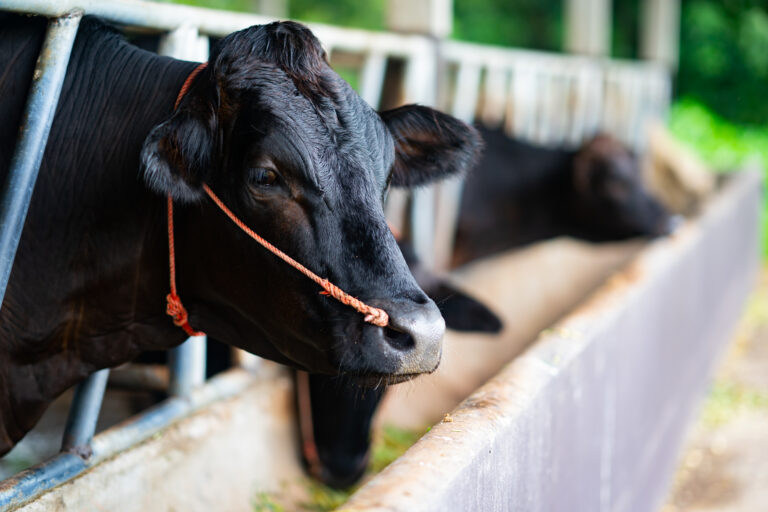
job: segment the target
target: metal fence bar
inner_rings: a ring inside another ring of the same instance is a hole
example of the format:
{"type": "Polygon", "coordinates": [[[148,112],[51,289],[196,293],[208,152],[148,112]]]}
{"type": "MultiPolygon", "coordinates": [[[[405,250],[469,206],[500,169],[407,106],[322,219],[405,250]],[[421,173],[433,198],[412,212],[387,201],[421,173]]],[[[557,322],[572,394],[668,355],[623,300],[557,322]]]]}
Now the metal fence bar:
{"type": "Polygon", "coordinates": [[[35,68],[20,137],[11,162],[9,175],[3,187],[0,202],[0,305],[3,298],[8,282],[40,166],[66,72],[72,47],[83,12],[79,10],[50,21],[45,39],[35,68]]]}
{"type": "Polygon", "coordinates": [[[90,444],[93,438],[110,370],[104,369],[91,375],[84,381],[77,386],[70,409],[63,437],[61,451],[70,452],[87,459],[91,454],[90,444]]]}
{"type": "Polygon", "coordinates": [[[46,491],[82,473],[88,466],[84,459],[77,455],[70,453],[62,453],[32,468],[25,470],[11,478],[0,482],[0,512],[5,512],[15,509],[46,491]]]}
{"type": "Polygon", "coordinates": [[[170,374],[169,393],[173,395],[185,396],[189,394],[191,390],[205,382],[206,368],[206,351],[207,341],[205,336],[195,336],[190,338],[179,346],[169,351],[169,364],[170,374]]]}
{"type": "MultiPolygon", "coordinates": [[[[193,336],[182,344],[169,351],[169,362],[170,374],[169,393],[173,395],[186,396],[196,387],[201,385],[205,382],[206,370],[206,353],[207,341],[206,336],[193,336]]],[[[207,37],[200,35],[198,28],[189,24],[185,24],[164,36],[161,40],[158,53],[183,60],[200,61],[207,61],[209,54],[209,41],[207,37]]]]}
{"type": "Polygon", "coordinates": [[[111,370],[109,377],[108,384],[110,388],[137,390],[168,391],[169,387],[169,370],[167,365],[161,364],[145,364],[133,363],[111,370]]]}
{"type": "MultiPolygon", "coordinates": [[[[221,37],[250,26],[275,21],[273,17],[172,4],[133,0],[0,0],[0,9],[17,12],[34,13],[53,17],[61,15],[74,8],[81,8],[90,15],[98,16],[125,25],[145,27],[163,31],[172,31],[184,25],[196,27],[201,34],[221,37]]],[[[425,36],[398,34],[337,27],[318,23],[307,23],[325,47],[334,50],[358,51],[379,49],[390,56],[407,57],[420,52],[431,43],[425,36]]]]}
{"type": "MultiPolygon", "coordinates": [[[[654,117],[664,116],[669,106],[669,96],[664,94],[642,94],[644,90],[652,91],[668,89],[670,81],[668,71],[657,64],[577,56],[489,46],[445,40],[440,46],[443,59],[460,69],[466,63],[489,70],[486,88],[500,89],[502,73],[511,73],[505,125],[508,134],[543,144],[576,144],[601,129],[609,131],[640,152],[643,148],[644,131],[648,120],[654,117]]],[[[483,105],[481,117],[495,126],[501,121],[493,111],[497,100],[483,105]]]]}

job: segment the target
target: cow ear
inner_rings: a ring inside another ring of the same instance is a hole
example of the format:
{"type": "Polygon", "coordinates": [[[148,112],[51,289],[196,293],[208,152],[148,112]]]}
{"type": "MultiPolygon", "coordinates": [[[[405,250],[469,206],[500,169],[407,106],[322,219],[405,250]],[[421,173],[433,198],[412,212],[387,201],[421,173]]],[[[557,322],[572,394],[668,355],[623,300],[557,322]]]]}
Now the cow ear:
{"type": "Polygon", "coordinates": [[[192,88],[182,100],[170,118],[153,128],[145,140],[141,152],[144,180],[151,189],[164,195],[170,194],[173,199],[179,202],[193,202],[203,197],[202,184],[209,180],[215,160],[217,121],[216,110],[212,102],[204,92],[204,87],[197,86],[192,88]]]}
{"type": "Polygon", "coordinates": [[[446,323],[446,327],[457,331],[470,332],[497,333],[502,329],[503,325],[498,316],[482,303],[473,298],[446,282],[442,281],[430,290],[425,290],[430,297],[435,301],[446,323]]]}
{"type": "Polygon", "coordinates": [[[481,138],[475,129],[460,120],[427,107],[415,105],[408,105],[379,113],[394,137],[396,153],[391,182],[393,186],[406,187],[422,185],[468,171],[476,162],[482,147],[481,138]]]}

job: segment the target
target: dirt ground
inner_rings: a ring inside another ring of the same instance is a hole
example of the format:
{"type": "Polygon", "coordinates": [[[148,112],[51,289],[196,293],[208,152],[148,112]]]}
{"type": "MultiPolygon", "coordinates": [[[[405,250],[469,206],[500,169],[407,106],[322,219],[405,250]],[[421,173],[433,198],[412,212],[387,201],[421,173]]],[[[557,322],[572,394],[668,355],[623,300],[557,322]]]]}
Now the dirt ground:
{"type": "Polygon", "coordinates": [[[691,428],[670,495],[661,512],[755,512],[768,511],[768,265],[763,270],[758,287],[750,300],[742,322],[717,372],[715,379],[695,425],[691,428]]]}

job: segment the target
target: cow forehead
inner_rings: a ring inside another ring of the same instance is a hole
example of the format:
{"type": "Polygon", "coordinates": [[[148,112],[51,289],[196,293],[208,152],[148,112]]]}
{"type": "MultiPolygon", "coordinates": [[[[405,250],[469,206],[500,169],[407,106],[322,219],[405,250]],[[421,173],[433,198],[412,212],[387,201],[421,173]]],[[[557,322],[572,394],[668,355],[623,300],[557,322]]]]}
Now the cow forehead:
{"type": "Polygon", "coordinates": [[[329,78],[335,81],[330,95],[302,93],[285,74],[276,69],[264,70],[249,87],[241,91],[242,102],[249,103],[251,115],[267,114],[269,125],[266,130],[272,143],[277,143],[297,152],[308,178],[323,188],[329,181],[364,175],[372,178],[379,189],[384,186],[394,160],[394,142],[391,134],[379,115],[354,92],[351,87],[328,68],[329,78]]]}

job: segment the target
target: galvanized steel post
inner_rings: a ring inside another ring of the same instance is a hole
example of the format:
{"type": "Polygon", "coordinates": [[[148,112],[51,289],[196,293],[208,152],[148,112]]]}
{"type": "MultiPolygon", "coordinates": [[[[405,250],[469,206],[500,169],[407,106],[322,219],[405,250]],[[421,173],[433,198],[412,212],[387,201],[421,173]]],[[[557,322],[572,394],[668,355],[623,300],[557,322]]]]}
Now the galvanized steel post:
{"type": "Polygon", "coordinates": [[[79,23],[83,15],[82,10],[75,10],[67,15],[51,20],[43,46],[35,68],[20,137],[11,162],[10,171],[0,199],[0,305],[4,296],[42,159],[53,120],[79,23]]]}
{"type": "Polygon", "coordinates": [[[71,404],[62,442],[61,451],[72,452],[84,458],[90,457],[92,451],[90,445],[93,438],[109,374],[109,369],[103,369],[91,375],[84,381],[77,386],[72,404],[71,404]]]}

